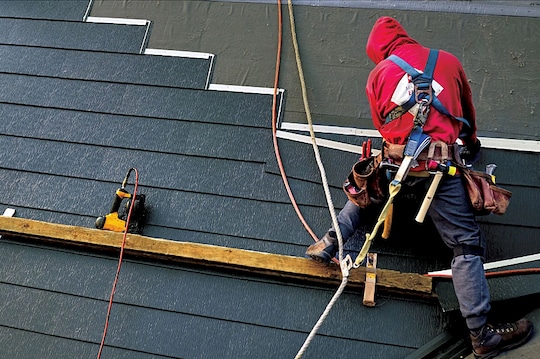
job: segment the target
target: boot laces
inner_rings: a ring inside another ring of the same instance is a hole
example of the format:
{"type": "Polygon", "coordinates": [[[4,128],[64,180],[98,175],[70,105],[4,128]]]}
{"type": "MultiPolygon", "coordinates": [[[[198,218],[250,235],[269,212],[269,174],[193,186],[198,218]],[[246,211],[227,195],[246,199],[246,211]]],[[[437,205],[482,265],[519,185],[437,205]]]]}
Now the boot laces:
{"type": "Polygon", "coordinates": [[[488,326],[488,330],[491,332],[499,334],[503,334],[510,333],[516,330],[517,328],[516,324],[514,323],[502,323],[504,324],[499,324],[495,326],[488,326]]]}

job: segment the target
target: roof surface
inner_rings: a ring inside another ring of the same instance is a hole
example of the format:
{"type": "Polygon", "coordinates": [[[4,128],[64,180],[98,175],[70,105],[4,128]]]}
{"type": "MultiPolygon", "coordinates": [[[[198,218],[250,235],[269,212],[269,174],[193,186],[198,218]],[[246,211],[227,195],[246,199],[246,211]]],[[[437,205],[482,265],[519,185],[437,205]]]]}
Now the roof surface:
{"type": "MultiPolygon", "coordinates": [[[[114,192],[131,166],[140,171],[140,192],[146,194],[150,220],[143,233],[147,236],[300,256],[312,240],[296,217],[280,177],[272,144],[271,119],[273,70],[276,44],[276,5],[260,3],[183,2],[95,2],[87,14],[89,2],[0,1],[0,81],[4,90],[0,94],[0,141],[4,153],[0,160],[1,206],[15,208],[19,217],[92,228],[96,217],[108,212],[114,192]],[[148,19],[140,25],[99,23],[85,16],[148,19]],[[142,54],[151,48],[217,55],[183,57],[142,54]],[[225,89],[214,84],[235,85],[225,89]]],[[[336,289],[129,257],[125,262],[116,294],[104,358],[267,358],[294,357],[336,289]]],[[[118,260],[111,254],[1,238],[0,355],[5,358],[83,358],[96,356],[103,329],[109,291],[118,260]]],[[[539,87],[532,69],[538,68],[532,39],[525,36],[516,39],[510,58],[494,61],[503,27],[527,34],[539,26],[538,19],[389,11],[404,21],[419,38],[441,45],[445,36],[422,31],[426,27],[456,27],[463,38],[443,43],[462,54],[476,89],[484,134],[538,141],[538,121],[534,121],[539,87]],[[487,48],[495,54],[490,60],[470,56],[487,48]],[[489,43],[470,40],[485,35],[489,43]],[[511,100],[505,94],[510,88],[516,96],[511,100]],[[513,73],[503,68],[516,62],[513,73]],[[528,92],[514,85],[527,83],[528,92]]],[[[452,304],[451,288],[446,280],[440,286],[441,301],[379,293],[375,309],[361,306],[361,293],[346,290],[310,347],[306,357],[362,355],[371,358],[402,358],[413,354],[432,339],[461,324],[452,304]]],[[[365,60],[357,39],[366,37],[377,10],[298,6],[298,28],[314,102],[314,117],[317,123],[369,128],[369,118],[363,97],[363,81],[371,66],[365,60]]],[[[491,261],[538,252],[538,197],[540,182],[538,153],[486,149],[482,163],[498,162],[500,182],[515,194],[507,216],[482,218],[482,226],[493,242],[488,253],[491,261]]],[[[392,239],[386,242],[375,240],[379,267],[421,273],[448,267],[448,251],[441,246],[428,222],[425,234],[411,238],[409,220],[398,218],[392,239]]],[[[316,233],[321,235],[331,223],[310,145],[282,139],[279,143],[289,181],[305,217],[316,233]]],[[[291,49],[287,44],[282,67],[280,124],[304,121],[291,49]]],[[[339,185],[359,154],[323,147],[321,151],[337,208],[344,199],[339,185]]],[[[333,134],[320,134],[328,139],[358,146],[364,138],[333,134]]],[[[518,297],[530,294],[525,283],[517,286],[518,297]]],[[[530,310],[529,302],[519,309],[530,310]]]]}

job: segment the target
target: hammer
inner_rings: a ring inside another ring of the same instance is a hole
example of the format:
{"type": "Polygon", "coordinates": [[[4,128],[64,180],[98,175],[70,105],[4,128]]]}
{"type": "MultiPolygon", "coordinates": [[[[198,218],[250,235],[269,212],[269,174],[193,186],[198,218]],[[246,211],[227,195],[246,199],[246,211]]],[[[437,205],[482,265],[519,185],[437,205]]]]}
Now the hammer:
{"type": "Polygon", "coordinates": [[[430,185],[415,219],[419,223],[423,223],[428,210],[434,197],[436,191],[444,174],[455,175],[457,169],[453,166],[449,165],[450,162],[445,160],[448,158],[447,147],[444,143],[438,141],[431,144],[428,153],[428,160],[426,165],[429,170],[436,170],[432,181],[430,185]],[[433,158],[436,146],[441,148],[441,162],[440,164],[435,161],[431,160],[433,158]]]}

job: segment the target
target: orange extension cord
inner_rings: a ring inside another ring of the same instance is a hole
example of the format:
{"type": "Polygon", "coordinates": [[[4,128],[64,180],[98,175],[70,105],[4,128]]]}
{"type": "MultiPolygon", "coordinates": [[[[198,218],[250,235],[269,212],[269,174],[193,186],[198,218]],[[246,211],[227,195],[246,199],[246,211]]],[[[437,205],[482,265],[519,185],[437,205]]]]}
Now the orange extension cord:
{"type": "Polygon", "coordinates": [[[110,296],[107,312],[105,324],[97,358],[100,359],[104,345],[109,325],[109,320],[113,303],[114,296],[116,289],[118,281],[123,259],[125,245],[132,212],[136,198],[137,191],[139,178],[138,177],[138,172],[136,168],[131,168],[135,173],[135,180],[134,189],[128,214],[122,242],[119,256],[117,269],[110,296]]]}
{"type": "Polygon", "coordinates": [[[274,149],[280,172],[287,192],[293,206],[299,218],[306,230],[312,237],[314,241],[318,241],[318,238],[312,230],[304,218],[300,210],[290,187],[282,162],[277,139],[277,115],[276,110],[279,74],[281,58],[282,36],[282,8],[281,0],[277,0],[278,4],[278,37],[277,54],[275,70],[274,90],[273,95],[272,118],[272,128],[274,149]]]}

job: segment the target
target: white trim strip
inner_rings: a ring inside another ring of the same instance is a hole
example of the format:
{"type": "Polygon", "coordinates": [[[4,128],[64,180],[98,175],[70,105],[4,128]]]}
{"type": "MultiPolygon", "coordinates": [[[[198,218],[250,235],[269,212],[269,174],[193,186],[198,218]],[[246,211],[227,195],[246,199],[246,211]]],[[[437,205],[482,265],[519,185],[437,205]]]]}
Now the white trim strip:
{"type": "MultiPolygon", "coordinates": [[[[10,208],[9,207],[5,209],[3,214],[2,215],[2,216],[9,217],[13,217],[16,211],[14,210],[16,209],[10,208]]],[[[1,238],[2,238],[1,234],[0,237],[1,238]]]]}
{"type": "Polygon", "coordinates": [[[157,49],[147,48],[144,52],[145,55],[156,55],[163,56],[178,57],[189,58],[208,59],[215,56],[214,54],[199,52],[181,51],[173,50],[157,49]]]}
{"type": "MultiPolygon", "coordinates": [[[[352,145],[326,139],[316,138],[316,144],[319,146],[358,154],[362,154],[362,150],[361,146],[352,145]]],[[[284,131],[278,130],[275,135],[279,138],[290,140],[303,143],[307,143],[312,144],[311,136],[302,135],[284,131]]],[[[372,151],[374,155],[378,155],[381,151],[373,149],[372,151]]]]}
{"type": "Polygon", "coordinates": [[[9,207],[5,209],[3,214],[2,215],[2,216],[9,217],[13,217],[16,211],[15,209],[11,208],[9,208],[9,207]]]}
{"type": "Polygon", "coordinates": [[[445,270],[435,271],[429,272],[428,271],[427,276],[432,277],[444,277],[451,278],[452,276],[452,271],[451,269],[447,269],[445,270]]]}
{"type": "Polygon", "coordinates": [[[145,26],[147,25],[149,21],[148,20],[138,19],[116,18],[100,17],[94,17],[90,16],[86,18],[86,22],[97,23],[117,24],[126,25],[136,25],[145,26]]]}
{"type": "Polygon", "coordinates": [[[213,68],[215,59],[215,57],[213,54],[210,61],[209,69],[205,85],[205,89],[208,90],[211,80],[213,72],[213,68]]]}
{"type": "MultiPolygon", "coordinates": [[[[320,133],[338,134],[365,137],[381,137],[380,133],[376,130],[366,129],[361,129],[349,127],[332,126],[320,125],[314,125],[313,128],[314,131],[320,133]]],[[[305,124],[283,122],[280,125],[280,129],[284,130],[288,130],[303,131],[309,132],[309,125],[305,124]]]]}
{"type": "MultiPolygon", "coordinates": [[[[500,149],[518,151],[540,153],[540,141],[526,140],[520,140],[503,138],[479,137],[483,147],[485,148],[500,149]]],[[[361,129],[349,127],[314,125],[313,128],[315,132],[322,133],[349,135],[364,137],[381,137],[378,131],[369,129],[361,129]]],[[[292,123],[284,122],[280,124],[280,129],[285,130],[304,131],[309,133],[309,126],[306,124],[292,123]]]]}
{"type": "MultiPolygon", "coordinates": [[[[207,90],[222,91],[234,92],[253,93],[259,94],[274,95],[274,89],[272,88],[257,87],[245,86],[230,85],[214,84],[210,84],[207,90]]],[[[285,91],[282,89],[278,89],[279,94],[285,91]]]]}
{"type": "Polygon", "coordinates": [[[482,147],[497,149],[532,152],[540,153],[540,141],[524,140],[520,140],[503,138],[499,138],[479,137],[480,142],[481,140],[482,147]]]}
{"type": "MultiPolygon", "coordinates": [[[[526,263],[536,261],[540,261],[540,253],[537,254],[529,255],[510,259],[492,262],[484,264],[484,270],[489,270],[514,265],[526,263]]],[[[452,272],[450,268],[446,270],[428,272],[428,276],[447,277],[452,277],[452,272]]]]}
{"type": "Polygon", "coordinates": [[[87,22],[86,21],[89,16],[89,14],[92,8],[94,0],[89,0],[87,7],[87,8],[83,17],[83,22],[87,22]]]}

